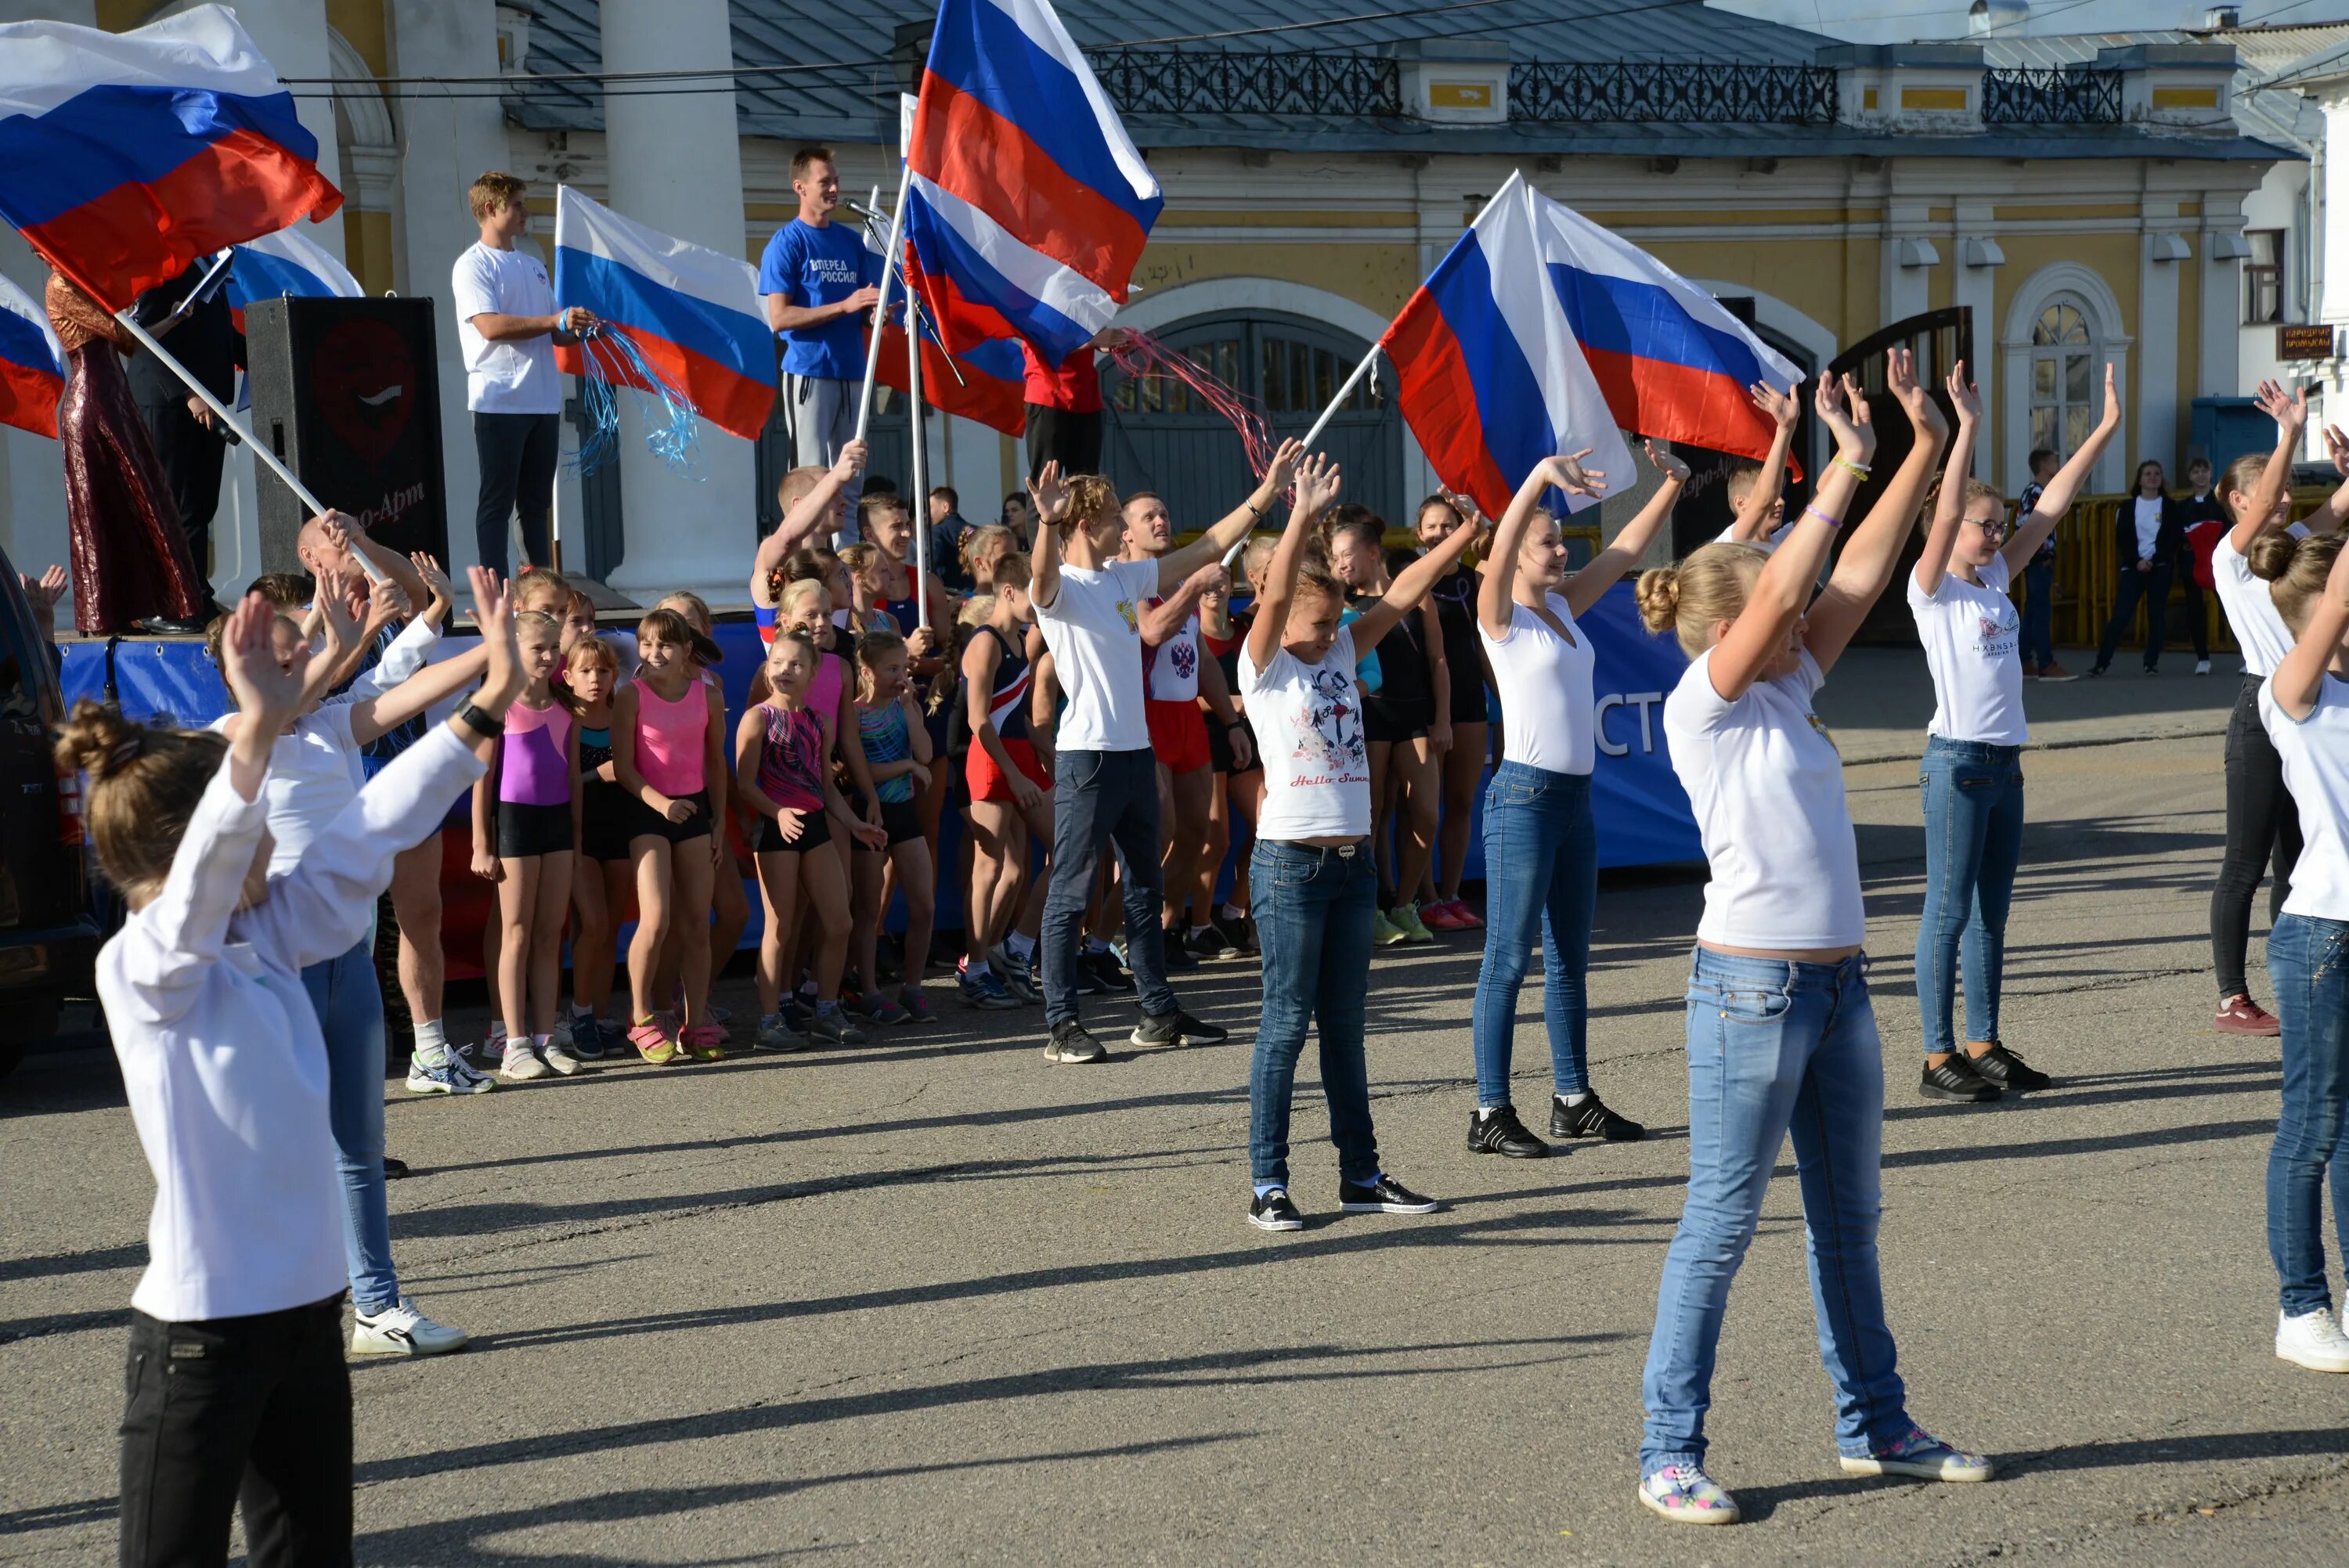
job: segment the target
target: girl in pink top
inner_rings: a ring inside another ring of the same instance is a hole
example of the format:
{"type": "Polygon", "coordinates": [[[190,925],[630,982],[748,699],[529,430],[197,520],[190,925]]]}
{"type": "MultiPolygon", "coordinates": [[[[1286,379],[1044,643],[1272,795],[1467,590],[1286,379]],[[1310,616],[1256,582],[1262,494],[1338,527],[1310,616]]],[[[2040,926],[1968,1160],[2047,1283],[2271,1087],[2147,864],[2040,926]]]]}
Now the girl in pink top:
{"type": "Polygon", "coordinates": [[[473,789],[473,871],[497,886],[500,935],[496,973],[507,1035],[500,1075],[512,1082],[578,1072],[581,1062],[567,1046],[552,1038],[559,1010],[563,933],[570,899],[580,827],[579,733],[571,692],[552,680],[561,663],[562,622],[543,612],[524,612],[514,618],[526,685],[510,713],[485,776],[473,789]]]}
{"type": "Polygon", "coordinates": [[[638,923],[627,953],[634,1023],[628,1037],[647,1061],[667,1064],[682,1052],[708,1061],[721,1057],[723,1035],[707,1016],[710,956],[709,927],[714,870],[723,841],[715,830],[710,786],[724,788],[723,708],[719,692],[702,681],[697,653],[716,663],[717,649],[674,611],[656,608],[638,624],[639,675],[616,696],[610,734],[616,779],[633,799],[627,831],[638,905],[638,923]],[[656,1006],[656,970],[672,923],[678,932],[683,1006],[681,1021],[656,1006]]]}

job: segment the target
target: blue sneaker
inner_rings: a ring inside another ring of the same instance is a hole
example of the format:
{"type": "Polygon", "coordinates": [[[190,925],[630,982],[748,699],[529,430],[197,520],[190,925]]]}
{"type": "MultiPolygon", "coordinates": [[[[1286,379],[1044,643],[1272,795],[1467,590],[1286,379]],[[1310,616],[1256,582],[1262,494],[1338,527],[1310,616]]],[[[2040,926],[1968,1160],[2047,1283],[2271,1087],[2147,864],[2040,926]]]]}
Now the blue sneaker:
{"type": "Polygon", "coordinates": [[[1845,1473],[1866,1476],[1894,1475],[1955,1482],[1988,1481],[1995,1476],[1995,1465],[1988,1457],[1960,1450],[1934,1438],[1912,1424],[1906,1435],[1893,1443],[1864,1456],[1840,1455],[1840,1465],[1845,1473]]]}
{"type": "Polygon", "coordinates": [[[566,1030],[571,1054],[582,1060],[599,1060],[605,1053],[604,1039],[597,1022],[593,1016],[574,1011],[569,1017],[566,1030]]]}
{"type": "Polygon", "coordinates": [[[960,998],[966,1006],[986,1010],[1004,1010],[1017,1007],[1021,1004],[1010,995],[1002,979],[989,970],[974,976],[966,972],[958,975],[957,981],[960,998]]]}
{"type": "Polygon", "coordinates": [[[1642,1504],[1663,1518],[1677,1522],[1704,1525],[1737,1523],[1741,1514],[1733,1496],[1695,1466],[1675,1465],[1664,1467],[1640,1482],[1638,1497],[1642,1504]]]}

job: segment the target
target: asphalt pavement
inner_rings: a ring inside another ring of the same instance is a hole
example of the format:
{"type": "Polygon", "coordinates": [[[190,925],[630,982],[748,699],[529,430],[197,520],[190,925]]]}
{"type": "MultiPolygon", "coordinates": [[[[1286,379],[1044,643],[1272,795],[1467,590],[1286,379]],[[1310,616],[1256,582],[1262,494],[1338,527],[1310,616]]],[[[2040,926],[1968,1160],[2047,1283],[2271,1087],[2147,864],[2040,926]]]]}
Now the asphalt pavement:
{"type": "MultiPolygon", "coordinates": [[[[2167,673],[2032,690],[2031,825],[2010,934],[2004,1038],[2059,1082],[2050,1092],[1978,1109],[1921,1100],[1911,959],[1921,886],[1916,656],[1855,654],[1821,702],[1851,764],[1887,1078],[1883,1272],[1913,1413],[1938,1435],[1999,1457],[2004,1474],[1986,1487],[1848,1479],[1837,1470],[1788,1155],[1733,1296],[1714,1391],[1713,1468],[1751,1522],[1706,1532],[1657,1522],[1634,1503],[1640,1371],[1686,1168],[1681,994],[1702,879],[1682,869],[1609,876],[1590,977],[1596,1085],[1652,1138],[1523,1163],[1468,1155],[1470,940],[1382,953],[1372,974],[1371,1063],[1385,1164],[1447,1205],[1429,1218],[1340,1216],[1311,1054],[1300,1077],[1294,1161],[1306,1232],[1271,1237],[1247,1226],[1247,1071],[1258,977],[1238,962],[1179,976],[1186,1005],[1235,1028],[1233,1044],[1057,1068],[1040,1058],[1037,1013],[968,1014],[935,982],[943,1024],[843,1050],[662,1070],[631,1064],[454,1102],[388,1093],[390,1145],[418,1173],[390,1189],[402,1280],[429,1311],[477,1335],[471,1352],[437,1362],[356,1364],[358,1562],[387,1564],[842,1563],[2261,1563],[2340,1561],[2349,1500],[2349,1385],[2277,1362],[2261,1181],[2280,1087],[2273,1043],[2214,1035],[2205,905],[2221,841],[2219,734],[2236,680],[2167,673]]],[[[111,1562],[123,1331],[151,1190],[107,1053],[88,1047],[38,1055],[0,1088],[0,1560],[60,1564],[111,1562]]],[[[1518,1099],[1538,1106],[1547,1085],[1536,991],[1520,1004],[1518,1099]]],[[[1104,1032],[1131,1010],[1090,1004],[1104,1032]]]]}

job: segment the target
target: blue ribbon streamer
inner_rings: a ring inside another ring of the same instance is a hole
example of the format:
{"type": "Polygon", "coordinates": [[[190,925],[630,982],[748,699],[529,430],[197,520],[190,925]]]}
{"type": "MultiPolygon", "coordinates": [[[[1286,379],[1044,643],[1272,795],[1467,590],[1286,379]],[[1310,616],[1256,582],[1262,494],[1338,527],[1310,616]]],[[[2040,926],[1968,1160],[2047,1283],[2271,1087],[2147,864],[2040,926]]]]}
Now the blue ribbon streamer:
{"type": "Polygon", "coordinates": [[[571,470],[583,477],[596,472],[618,458],[620,417],[618,393],[623,387],[631,392],[648,425],[645,445],[672,470],[698,483],[707,478],[699,447],[698,412],[685,391],[647,360],[638,347],[626,334],[605,330],[600,323],[582,338],[582,397],[591,426],[584,435],[571,470]]]}

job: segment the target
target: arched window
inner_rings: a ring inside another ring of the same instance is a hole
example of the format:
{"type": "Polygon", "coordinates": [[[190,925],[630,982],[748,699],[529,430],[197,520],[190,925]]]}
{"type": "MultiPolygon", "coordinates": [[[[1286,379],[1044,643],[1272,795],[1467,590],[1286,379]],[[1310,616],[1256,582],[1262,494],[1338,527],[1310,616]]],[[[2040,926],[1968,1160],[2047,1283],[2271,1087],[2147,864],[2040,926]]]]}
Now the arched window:
{"type": "Polygon", "coordinates": [[[2083,444],[2095,423],[2098,351],[2090,331],[2088,312],[2082,303],[2069,295],[2058,295],[2046,304],[2033,325],[2030,350],[2030,446],[2067,455],[2083,444]]]}

